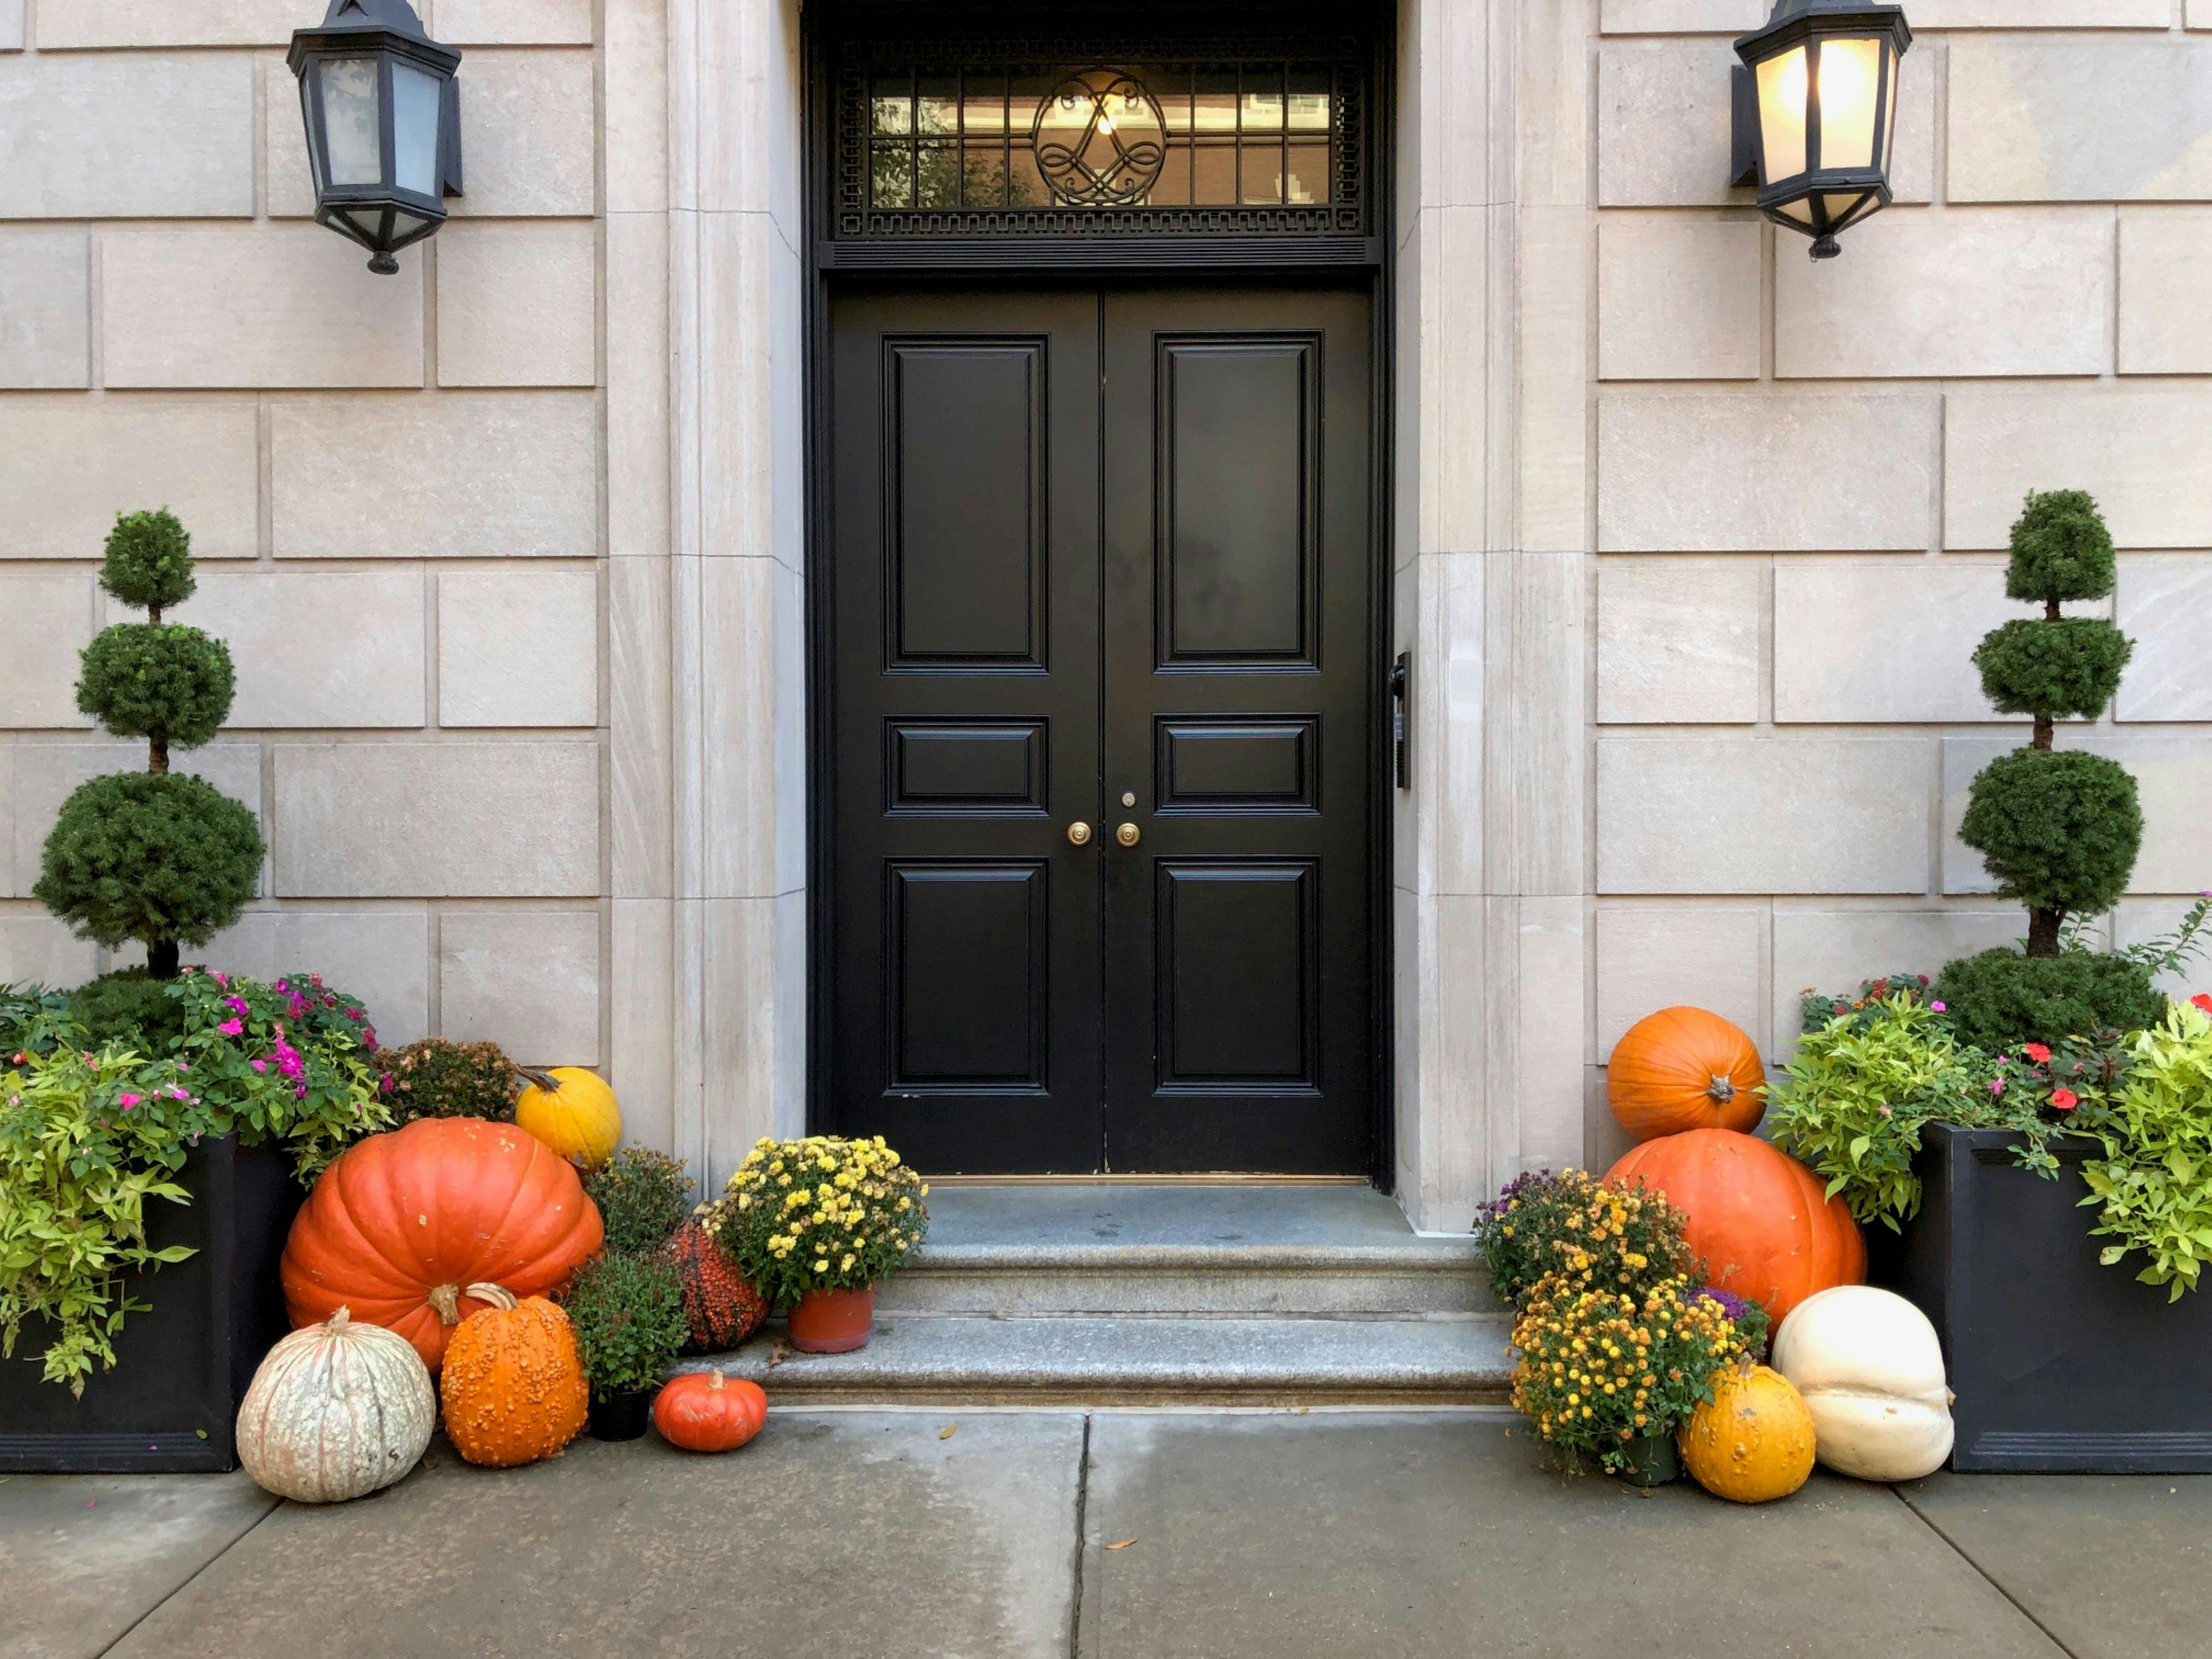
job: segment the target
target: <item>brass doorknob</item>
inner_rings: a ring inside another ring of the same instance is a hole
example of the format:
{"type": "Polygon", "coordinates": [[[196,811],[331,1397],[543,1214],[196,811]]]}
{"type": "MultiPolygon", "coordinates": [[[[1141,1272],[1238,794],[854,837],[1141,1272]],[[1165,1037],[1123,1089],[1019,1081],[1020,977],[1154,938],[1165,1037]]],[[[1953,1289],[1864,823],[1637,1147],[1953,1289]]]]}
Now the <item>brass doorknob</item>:
{"type": "Polygon", "coordinates": [[[1091,827],[1085,822],[1076,822],[1070,824],[1067,830],[1067,837],[1071,843],[1079,847],[1087,844],[1092,835],[1091,827]]]}
{"type": "Polygon", "coordinates": [[[1122,823],[1115,832],[1116,841],[1124,848],[1135,847],[1140,840],[1140,830],[1134,823],[1122,823]]]}

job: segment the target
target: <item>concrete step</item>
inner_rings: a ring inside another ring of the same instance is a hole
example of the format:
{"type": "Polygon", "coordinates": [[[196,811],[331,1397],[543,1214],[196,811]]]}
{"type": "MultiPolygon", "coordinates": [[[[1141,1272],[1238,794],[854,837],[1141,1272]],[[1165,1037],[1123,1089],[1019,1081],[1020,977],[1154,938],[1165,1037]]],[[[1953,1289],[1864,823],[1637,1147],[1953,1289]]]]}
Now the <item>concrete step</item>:
{"type": "Polygon", "coordinates": [[[1510,1397],[1509,1323],[1499,1315],[1449,1316],[1387,1319],[1085,1316],[990,1318],[939,1314],[879,1313],[870,1344],[849,1355],[805,1355],[787,1349],[780,1322],[732,1353],[681,1362],[680,1370],[717,1369],[760,1383],[775,1404],[1257,1406],[1505,1404],[1510,1397]]]}
{"type": "Polygon", "coordinates": [[[1412,1316],[1497,1312],[1471,1238],[1416,1236],[1393,1200],[1362,1185],[1053,1184],[933,1188],[929,1237],[902,1272],[878,1288],[878,1312],[1014,1316],[1133,1314],[1275,1316],[1412,1316]]]}

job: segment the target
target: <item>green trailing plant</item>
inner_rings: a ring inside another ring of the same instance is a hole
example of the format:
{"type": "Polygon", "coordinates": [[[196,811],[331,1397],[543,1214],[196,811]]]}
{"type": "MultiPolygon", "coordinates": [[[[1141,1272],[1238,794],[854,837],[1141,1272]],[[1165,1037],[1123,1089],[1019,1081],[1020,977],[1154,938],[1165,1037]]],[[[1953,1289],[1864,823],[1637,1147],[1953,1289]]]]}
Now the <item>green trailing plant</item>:
{"type": "Polygon", "coordinates": [[[16,1052],[42,1042],[47,1048],[52,1046],[52,1031],[55,1024],[69,1017],[71,998],[69,993],[52,990],[36,983],[0,984],[0,1062],[7,1062],[16,1052]]]}
{"type": "Polygon", "coordinates": [[[1684,1239],[1685,1218],[1662,1197],[1647,1190],[1625,1191],[1607,1187],[1585,1170],[1525,1172],[1504,1186],[1498,1198],[1479,1207],[1474,1229],[1495,1295],[1520,1309],[1539,1281],[1555,1275],[1577,1287],[1636,1296],[1669,1280],[1698,1277],[1701,1267],[1684,1239]]]}
{"type": "Polygon", "coordinates": [[[2212,1016],[2199,1007],[2175,1003],[2162,1021],[2133,1037],[2125,1085],[2092,1128],[2103,1153],[2081,1167],[2090,1194],[2081,1201],[2101,1211],[2093,1235],[2114,1239],[2100,1252],[2105,1265],[2115,1265],[2138,1250],[2148,1261],[2136,1276],[2142,1283],[2168,1285],[2170,1301],[2198,1286],[2202,1266],[2212,1259],[2212,1016]]]}
{"type": "Polygon", "coordinates": [[[389,1053],[386,1064],[393,1083],[391,1099],[395,1119],[402,1123],[424,1117],[476,1117],[511,1122],[523,1083],[514,1062],[495,1042],[458,1042],[428,1037],[389,1053]]]}
{"type": "Polygon", "coordinates": [[[2033,717],[2030,744],[1996,757],[1973,779],[1959,836],[1980,853],[1999,893],[2026,906],[2029,925],[2021,951],[1996,950],[1947,965],[1933,992],[1954,1011],[1963,1035],[1985,1046],[2029,1039],[2049,1042],[2091,1030],[2136,1025],[2158,1016],[2150,976],[2133,960],[2063,949],[2068,921],[2107,912],[2125,891],[2142,841],[2142,821],[2135,779],[2107,757],[2054,746],[2058,720],[2100,717],[2117,690],[2132,645],[2109,621],[2064,616],[2063,604],[2106,599],[2114,589],[2116,562],[2112,539],[2092,497],[2076,489],[2031,494],[2012,531],[2007,596],[2044,606],[2041,618],[2014,620],[1986,635],[1973,656],[1984,692],[1998,712],[2033,717]]]}
{"type": "Polygon", "coordinates": [[[88,1376],[116,1363],[112,1340],[129,1314],[148,1309],[125,1291],[128,1278],[189,1257],[189,1246],[154,1247],[148,1239],[149,1201],[189,1203],[189,1194],[173,1179],[196,1140],[223,1128],[222,1115],[208,1103],[183,1066],[173,1060],[149,1060],[119,1043],[89,1051],[65,1016],[41,1011],[21,1029],[23,1047],[0,1057],[0,1358],[12,1358],[27,1322],[49,1334],[40,1358],[44,1378],[82,1395],[88,1376]]]}
{"type": "Polygon", "coordinates": [[[623,1147],[584,1176],[584,1188],[600,1212],[608,1250],[636,1253],[658,1250],[691,1213],[694,1186],[683,1160],[648,1147],[633,1146],[623,1147]]]}
{"type": "Polygon", "coordinates": [[[680,1279],[672,1263],[658,1255],[611,1250],[584,1264],[562,1293],[562,1300],[573,1326],[592,1393],[598,1399],[655,1388],[690,1336],[680,1279]]]}
{"type": "Polygon", "coordinates": [[[195,586],[187,532],[167,509],[119,516],[108,538],[100,583],[117,601],[148,611],[148,623],[111,625],[82,649],[78,707],[117,734],[148,738],[148,769],[91,778],[68,797],[47,839],[34,896],[78,934],[112,949],[132,939],[145,944],[149,976],[168,981],[179,973],[181,945],[198,945],[234,921],[254,892],[264,847],[252,813],[201,780],[170,771],[171,750],[204,744],[228,716],[235,678],[226,647],[195,629],[161,623],[161,612],[189,598],[195,586]]]}

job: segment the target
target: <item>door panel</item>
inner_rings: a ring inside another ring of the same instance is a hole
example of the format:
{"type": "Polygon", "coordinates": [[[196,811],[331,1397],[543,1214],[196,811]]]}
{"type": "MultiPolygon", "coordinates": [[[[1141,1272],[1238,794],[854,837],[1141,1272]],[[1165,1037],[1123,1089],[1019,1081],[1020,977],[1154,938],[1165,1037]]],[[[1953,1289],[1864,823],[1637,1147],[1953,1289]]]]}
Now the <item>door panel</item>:
{"type": "Polygon", "coordinates": [[[1069,843],[1068,822],[1096,823],[1098,735],[1097,295],[840,295],[832,316],[834,773],[830,1005],[833,1118],[841,1133],[884,1134],[929,1170],[1089,1172],[1097,1169],[1102,1127],[1097,849],[1069,843]]]}

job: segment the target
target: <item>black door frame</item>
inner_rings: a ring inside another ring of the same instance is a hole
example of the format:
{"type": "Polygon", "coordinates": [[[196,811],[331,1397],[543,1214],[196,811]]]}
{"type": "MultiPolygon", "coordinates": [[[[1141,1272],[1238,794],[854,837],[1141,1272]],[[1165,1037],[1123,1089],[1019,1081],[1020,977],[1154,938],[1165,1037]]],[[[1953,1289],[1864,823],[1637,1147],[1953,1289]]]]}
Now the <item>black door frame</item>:
{"type": "Polygon", "coordinates": [[[1308,248],[1215,239],[1145,241],[1068,238],[1050,247],[982,246],[972,242],[868,249],[864,261],[831,241],[834,173],[833,98],[825,3],[803,9],[805,277],[802,292],[807,356],[805,393],[807,896],[806,1113],[809,1133],[830,1133],[836,1046],[830,1017],[835,830],[830,781],[835,777],[834,545],[830,473],[830,297],[841,282],[880,278],[977,284],[1065,274],[1108,281],[1118,275],[1158,283],[1220,277],[1263,281],[1267,275],[1366,278],[1372,312],[1370,507],[1373,574],[1370,650],[1369,904],[1373,1044],[1369,1181],[1385,1194],[1395,1190],[1395,847],[1392,664],[1395,623],[1395,8],[1385,0],[1366,0],[1372,49],[1366,101],[1368,236],[1317,240],[1308,248]]]}

